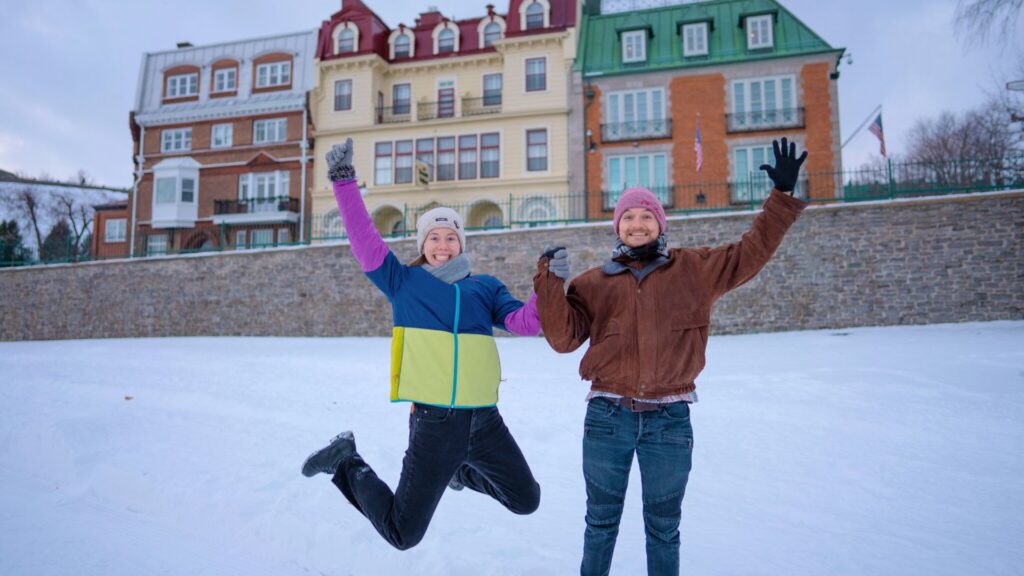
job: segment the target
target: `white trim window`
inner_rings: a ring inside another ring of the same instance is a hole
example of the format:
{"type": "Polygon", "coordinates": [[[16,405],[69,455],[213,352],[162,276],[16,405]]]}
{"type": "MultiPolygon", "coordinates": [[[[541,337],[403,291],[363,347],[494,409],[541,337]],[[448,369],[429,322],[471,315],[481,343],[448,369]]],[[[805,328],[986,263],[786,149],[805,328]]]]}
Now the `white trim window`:
{"type": "Polygon", "coordinates": [[[548,13],[550,8],[547,2],[542,2],[534,0],[528,4],[521,4],[521,26],[523,30],[530,30],[541,29],[547,27],[549,18],[548,13]]]}
{"type": "Polygon", "coordinates": [[[356,33],[354,29],[350,28],[344,28],[339,33],[337,39],[337,43],[336,54],[351,53],[356,51],[356,33]]]}
{"type": "Polygon", "coordinates": [[[237,90],[237,68],[225,68],[216,70],[214,74],[214,93],[232,92],[237,90]]]}
{"type": "Polygon", "coordinates": [[[291,61],[280,61],[257,65],[256,72],[256,88],[263,88],[288,85],[291,79],[291,61]]]}
{"type": "Polygon", "coordinates": [[[346,111],[352,109],[352,79],[335,80],[334,107],[334,111],[346,111]]]}
{"type": "Polygon", "coordinates": [[[239,202],[247,204],[247,211],[252,212],[274,212],[279,211],[280,201],[289,197],[290,175],[288,170],[279,171],[263,172],[243,174],[239,176],[239,202]]]}
{"type": "Polygon", "coordinates": [[[176,98],[194,96],[198,94],[198,85],[199,73],[190,73],[188,74],[178,75],[167,77],[166,98],[176,98]]]}
{"type": "Polygon", "coordinates": [[[160,177],[155,180],[155,204],[172,204],[176,202],[177,188],[177,179],[174,177],[160,177]]]}
{"type": "Polygon", "coordinates": [[[549,149],[548,142],[548,130],[546,129],[535,129],[526,131],[527,150],[527,172],[547,171],[549,163],[548,153],[549,149]]]}
{"type": "Polygon", "coordinates": [[[126,227],[127,219],[123,218],[116,219],[109,219],[105,221],[104,240],[105,243],[120,243],[126,241],[126,227]]]}
{"type": "Polygon", "coordinates": [[[747,45],[748,49],[761,49],[773,47],[773,21],[774,17],[771,13],[766,15],[750,16],[745,19],[747,40],[747,45]]]}
{"type": "Polygon", "coordinates": [[[393,142],[377,142],[375,146],[374,171],[375,176],[374,183],[379,186],[393,184],[393,142]]]}
{"type": "Polygon", "coordinates": [[[539,91],[546,91],[546,57],[530,58],[525,60],[526,82],[526,92],[539,91]]]}
{"type": "Polygon", "coordinates": [[[287,135],[287,118],[278,118],[276,119],[268,119],[256,120],[253,125],[254,135],[253,140],[255,144],[261,144],[286,141],[287,135]]]}
{"type": "Polygon", "coordinates": [[[709,54],[708,45],[708,23],[702,22],[703,23],[687,24],[682,27],[683,45],[683,53],[684,57],[703,56],[709,54]]]}
{"type": "Polygon", "coordinates": [[[738,80],[732,82],[732,112],[729,129],[733,130],[754,129],[764,127],[797,125],[800,121],[795,90],[796,81],[794,76],[777,76],[763,78],[738,80]]]}
{"type": "Polygon", "coordinates": [[[233,142],[233,124],[229,123],[222,124],[217,124],[212,126],[211,135],[211,148],[227,148],[232,146],[233,142]]]}
{"type": "Polygon", "coordinates": [[[622,156],[612,156],[607,159],[607,167],[608,189],[604,195],[604,210],[613,209],[623,191],[633,186],[642,186],[651,190],[659,199],[663,206],[671,206],[673,199],[668,177],[667,156],[663,153],[622,156]]]}
{"type": "Polygon", "coordinates": [[[606,99],[606,123],[602,138],[611,141],[654,136],[669,136],[668,125],[665,119],[665,91],[661,88],[609,93],[606,99]]]}
{"type": "MultiPolygon", "coordinates": [[[[764,200],[771,192],[773,184],[765,171],[760,170],[761,164],[774,164],[774,153],[772,144],[738,147],[732,151],[733,162],[733,181],[730,187],[730,200],[735,203],[756,202],[764,200]]],[[[803,175],[797,182],[793,195],[802,198],[806,198],[806,179],[803,175]]],[[[802,149],[802,143],[797,142],[798,149],[802,149]]]]}
{"type": "Polygon", "coordinates": [[[192,178],[181,178],[181,194],[180,201],[183,203],[195,203],[196,185],[196,180],[192,178]]]}
{"type": "Polygon", "coordinates": [[[192,136],[192,128],[180,128],[178,129],[166,129],[161,132],[161,152],[164,153],[187,151],[191,150],[192,136]]]}
{"type": "Polygon", "coordinates": [[[623,63],[633,63],[646,61],[646,54],[647,34],[647,30],[634,30],[622,32],[622,59],[623,63]]]}
{"type": "Polygon", "coordinates": [[[168,249],[168,236],[165,234],[159,234],[157,235],[152,235],[147,238],[147,243],[146,250],[147,256],[160,255],[166,254],[168,249]]]}
{"type": "Polygon", "coordinates": [[[438,33],[437,40],[437,54],[452,53],[456,51],[456,36],[454,31],[449,28],[445,28],[438,33]]]}
{"type": "Polygon", "coordinates": [[[251,231],[251,243],[252,247],[267,247],[273,245],[273,229],[265,228],[255,229],[251,231]]]}
{"type": "Polygon", "coordinates": [[[412,43],[410,35],[405,33],[399,33],[395,38],[393,45],[394,58],[406,58],[412,56],[412,43]]]}
{"type": "Polygon", "coordinates": [[[486,24],[483,29],[483,38],[482,45],[484,48],[491,47],[495,41],[500,40],[502,36],[502,26],[497,22],[493,21],[486,24]]]}

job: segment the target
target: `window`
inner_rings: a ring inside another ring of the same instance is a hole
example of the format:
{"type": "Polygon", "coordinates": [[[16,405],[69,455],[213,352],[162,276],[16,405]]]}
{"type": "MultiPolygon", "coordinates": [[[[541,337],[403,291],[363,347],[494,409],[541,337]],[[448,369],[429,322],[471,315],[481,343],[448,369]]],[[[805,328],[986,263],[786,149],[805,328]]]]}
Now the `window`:
{"type": "Polygon", "coordinates": [[[289,228],[279,228],[277,234],[277,240],[278,244],[286,244],[290,242],[290,232],[289,228]]]}
{"type": "Polygon", "coordinates": [[[773,44],[773,17],[770,13],[766,15],[752,16],[746,18],[747,45],[749,49],[772,48],[773,44]]]}
{"type": "Polygon", "coordinates": [[[708,54],[707,36],[708,27],[708,23],[700,23],[696,24],[683,25],[683,51],[684,57],[699,56],[708,54]]]}
{"type": "Polygon", "coordinates": [[[147,237],[147,255],[162,255],[167,253],[168,245],[168,237],[164,234],[159,235],[155,235],[147,237]]]}
{"type": "Polygon", "coordinates": [[[434,179],[434,167],[435,163],[434,158],[434,143],[433,139],[422,139],[416,141],[416,161],[425,163],[429,167],[430,179],[434,179]]]}
{"type": "Polygon", "coordinates": [[[166,95],[167,98],[176,98],[194,96],[198,94],[198,73],[171,76],[167,78],[166,95]]]}
{"type": "Polygon", "coordinates": [[[480,136],[481,153],[480,178],[495,178],[499,177],[500,161],[500,143],[499,134],[493,133],[491,134],[484,134],[480,136]]]}
{"type": "Polygon", "coordinates": [[[642,62],[646,60],[646,46],[647,34],[646,30],[625,31],[622,35],[622,62],[627,63],[642,62]]]}
{"type": "Polygon", "coordinates": [[[351,29],[347,28],[340,32],[338,37],[337,54],[356,52],[355,41],[355,31],[351,29]]]}
{"type": "Polygon", "coordinates": [[[375,159],[374,163],[375,173],[375,185],[389,185],[393,183],[392,176],[392,150],[393,146],[391,142],[383,142],[375,144],[375,159]]]}
{"type": "Polygon", "coordinates": [[[161,131],[161,152],[165,153],[191,150],[192,132],[192,128],[183,128],[179,129],[170,129],[161,131]]]}
{"type": "Polygon", "coordinates": [[[478,139],[476,135],[465,135],[459,137],[459,180],[477,178],[477,145],[478,139]]]}
{"type": "Polygon", "coordinates": [[[352,80],[339,80],[335,82],[334,111],[352,110],[352,80]]]}
{"type": "Polygon", "coordinates": [[[119,219],[109,219],[105,221],[105,227],[104,242],[108,243],[125,242],[126,240],[126,219],[121,218],[119,219]]]}
{"type": "Polygon", "coordinates": [[[410,37],[404,33],[399,35],[395,38],[394,47],[394,58],[400,58],[409,57],[411,54],[411,44],[410,37]]]}
{"type": "Polygon", "coordinates": [[[290,84],[291,61],[283,61],[258,65],[256,73],[256,88],[262,88],[278,86],[282,86],[290,84]]]}
{"type": "Polygon", "coordinates": [[[495,22],[491,22],[484,27],[484,40],[483,44],[484,48],[492,46],[493,43],[501,38],[501,26],[495,22]]]}
{"type": "Polygon", "coordinates": [[[526,30],[540,29],[544,27],[544,6],[534,0],[526,9],[526,30]]]}
{"type": "Polygon", "coordinates": [[[233,136],[233,125],[229,123],[224,124],[217,124],[212,127],[211,144],[211,148],[224,148],[232,146],[233,136]]]}
{"type": "Polygon", "coordinates": [[[438,53],[450,53],[455,51],[455,35],[453,31],[446,28],[439,33],[438,38],[438,53]]]}
{"type": "Polygon", "coordinates": [[[527,131],[527,171],[546,171],[548,168],[548,138],[546,129],[527,131]]]}
{"type": "Polygon", "coordinates": [[[455,94],[454,81],[442,81],[438,83],[438,101],[437,118],[450,118],[455,116],[455,94]]]}
{"type": "Polygon", "coordinates": [[[483,106],[500,106],[502,103],[502,74],[488,74],[483,76],[483,106]]]}
{"type": "Polygon", "coordinates": [[[411,183],[413,178],[413,140],[404,140],[395,143],[395,184],[404,184],[411,183]]]}
{"type": "Polygon", "coordinates": [[[181,203],[192,203],[195,199],[195,179],[183,178],[181,181],[181,203]]]}
{"type": "Polygon", "coordinates": [[[217,69],[214,74],[214,93],[229,92],[234,92],[237,88],[237,69],[233,68],[217,69]]]}
{"type": "Polygon", "coordinates": [[[738,202],[766,199],[771,190],[771,185],[766,173],[758,168],[763,164],[768,163],[768,159],[773,157],[773,151],[771,146],[751,146],[753,147],[735,148],[734,153],[735,182],[731,194],[731,200],[738,202]]]}
{"type": "Polygon", "coordinates": [[[246,230],[237,230],[235,236],[235,244],[236,248],[242,248],[246,247],[247,242],[246,241],[246,230]]]}
{"type": "Polygon", "coordinates": [[[526,60],[526,91],[541,91],[546,90],[546,58],[534,58],[526,60]]]}
{"type": "Polygon", "coordinates": [[[607,161],[607,175],[609,188],[608,193],[603,195],[604,199],[604,209],[609,210],[613,208],[623,190],[634,186],[642,186],[651,190],[659,199],[664,206],[671,205],[673,199],[668,182],[667,160],[665,154],[649,154],[611,157],[607,161]]]}
{"type": "Polygon", "coordinates": [[[405,115],[410,114],[411,108],[411,84],[398,84],[393,87],[392,102],[394,115],[405,115]]]}
{"type": "Polygon", "coordinates": [[[286,171],[265,172],[244,174],[239,176],[239,201],[245,204],[248,212],[274,212],[281,211],[281,200],[288,198],[290,185],[290,173],[286,171]]]}
{"type": "Polygon", "coordinates": [[[437,181],[449,181],[455,179],[455,137],[443,137],[437,139],[437,181]]]}
{"type": "Polygon", "coordinates": [[[271,245],[273,242],[273,229],[258,229],[252,230],[251,237],[251,242],[254,247],[263,247],[271,245]]]}
{"type": "Polygon", "coordinates": [[[796,105],[795,78],[790,76],[734,81],[732,87],[733,93],[732,112],[729,128],[733,130],[752,129],[763,127],[793,125],[798,124],[800,119],[796,105]]]}
{"type": "Polygon", "coordinates": [[[272,119],[256,120],[254,123],[254,143],[257,144],[277,142],[282,142],[286,140],[287,132],[287,118],[280,118],[278,119],[272,119]]]}
{"type": "Polygon", "coordinates": [[[609,93],[607,99],[606,117],[607,123],[604,127],[603,138],[611,141],[642,137],[668,136],[668,125],[665,119],[664,89],[656,89],[609,93]]]}

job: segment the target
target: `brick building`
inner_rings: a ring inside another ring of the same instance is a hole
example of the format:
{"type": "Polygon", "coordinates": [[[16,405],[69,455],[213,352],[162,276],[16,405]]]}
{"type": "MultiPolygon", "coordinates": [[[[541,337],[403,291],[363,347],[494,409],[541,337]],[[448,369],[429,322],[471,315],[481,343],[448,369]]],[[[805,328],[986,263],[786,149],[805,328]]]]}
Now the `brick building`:
{"type": "Polygon", "coordinates": [[[137,181],[129,208],[130,217],[129,236],[134,255],[209,249],[256,247],[301,241],[308,237],[305,225],[310,208],[312,126],[305,99],[314,79],[313,56],[317,35],[315,30],[197,47],[182,42],[176,50],[148,53],[143,56],[135,105],[130,117],[137,181]]]}
{"type": "Polygon", "coordinates": [[[574,77],[575,90],[581,94],[585,118],[569,128],[583,137],[581,149],[571,151],[574,189],[586,190],[588,216],[607,217],[624,188],[634,185],[648,186],[661,198],[666,208],[684,210],[757,203],[770,192],[770,182],[757,167],[772,160],[772,140],[785,136],[811,152],[796,194],[806,197],[830,197],[836,193],[835,173],[841,171],[837,68],[844,49],[835,49],[775,0],[720,0],[615,12],[620,2],[588,2],[581,17],[579,54],[574,77]],[[703,161],[698,172],[695,145],[699,127],[703,161]],[[826,175],[809,181],[805,175],[815,173],[826,175]]]}

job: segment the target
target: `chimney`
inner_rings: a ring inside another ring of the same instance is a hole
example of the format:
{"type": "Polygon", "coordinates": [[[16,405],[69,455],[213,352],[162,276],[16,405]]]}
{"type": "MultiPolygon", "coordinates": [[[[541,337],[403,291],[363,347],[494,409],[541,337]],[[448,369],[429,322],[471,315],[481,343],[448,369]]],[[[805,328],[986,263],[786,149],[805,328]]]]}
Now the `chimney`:
{"type": "Polygon", "coordinates": [[[177,47],[178,49],[189,48],[193,47],[192,43],[187,41],[177,42],[177,47]]]}

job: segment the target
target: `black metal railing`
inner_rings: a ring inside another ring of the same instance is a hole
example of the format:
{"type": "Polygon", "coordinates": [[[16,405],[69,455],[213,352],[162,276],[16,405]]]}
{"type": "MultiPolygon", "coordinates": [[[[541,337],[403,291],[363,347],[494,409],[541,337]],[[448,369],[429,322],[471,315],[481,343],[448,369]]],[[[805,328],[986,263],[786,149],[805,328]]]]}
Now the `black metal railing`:
{"type": "MultiPolygon", "coordinates": [[[[665,185],[667,186],[647,187],[661,202],[663,207],[667,209],[673,208],[675,203],[675,185],[665,185]]],[[[624,191],[624,189],[618,189],[616,190],[606,190],[602,191],[602,206],[603,210],[613,210],[616,204],[624,191]]]]}
{"type": "Polygon", "coordinates": [[[417,103],[417,117],[419,121],[447,118],[454,118],[456,113],[455,104],[455,99],[450,100],[444,100],[432,102],[421,102],[417,103]]]}
{"type": "Polygon", "coordinates": [[[376,124],[387,124],[408,122],[412,120],[411,104],[400,104],[389,107],[376,107],[376,124]]]}
{"type": "Polygon", "coordinates": [[[462,112],[463,116],[470,116],[487,114],[500,113],[502,108],[502,102],[501,93],[494,95],[486,95],[483,97],[462,98],[462,112]]]}
{"type": "Polygon", "coordinates": [[[268,212],[299,212],[300,199],[293,197],[280,196],[269,198],[255,198],[235,200],[214,200],[214,215],[245,214],[268,212]]]}
{"type": "Polygon", "coordinates": [[[761,130],[779,128],[795,128],[804,127],[805,123],[804,114],[804,108],[794,108],[727,114],[727,132],[737,132],[761,130]]]}
{"type": "Polygon", "coordinates": [[[602,140],[607,142],[629,140],[655,139],[672,137],[672,119],[650,120],[601,124],[602,140]]]}

